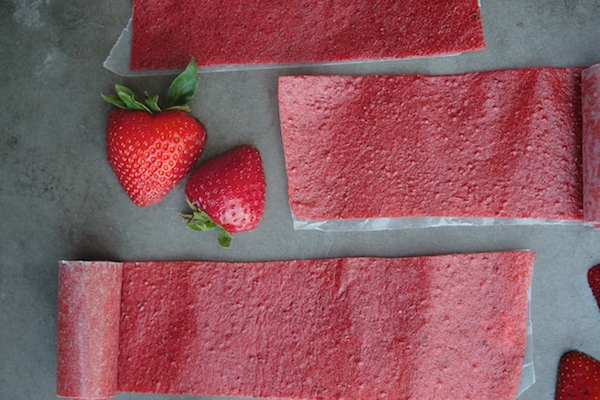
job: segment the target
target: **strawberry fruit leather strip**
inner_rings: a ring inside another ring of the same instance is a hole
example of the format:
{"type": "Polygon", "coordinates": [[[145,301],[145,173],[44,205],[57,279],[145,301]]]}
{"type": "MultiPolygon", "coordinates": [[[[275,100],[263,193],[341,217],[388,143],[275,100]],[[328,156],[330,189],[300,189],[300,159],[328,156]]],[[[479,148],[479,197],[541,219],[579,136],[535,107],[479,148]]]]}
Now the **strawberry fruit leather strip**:
{"type": "MultiPolygon", "coordinates": [[[[450,393],[457,398],[514,398],[517,394],[526,347],[528,316],[528,295],[535,255],[531,251],[504,252],[405,258],[358,258],[251,263],[199,262],[159,262],[123,263],[123,271],[118,370],[118,391],[147,393],[306,399],[377,398],[444,398],[450,393]]],[[[79,324],[75,316],[68,324],[79,324]]]]}
{"type": "Polygon", "coordinates": [[[134,0],[131,70],[152,70],[184,67],[193,56],[199,66],[259,64],[286,64],[396,58],[449,54],[485,48],[478,0],[443,0],[433,1],[411,0],[400,1],[394,0],[327,0],[323,1],[289,0],[234,1],[228,0],[134,0]]]}
{"type": "Polygon", "coordinates": [[[62,261],[59,268],[58,339],[57,396],[77,399],[92,399],[97,400],[108,399],[116,395],[118,366],[121,289],[123,267],[121,263],[105,262],[62,261]]]}
{"type": "Polygon", "coordinates": [[[583,194],[584,200],[584,222],[600,227],[600,64],[597,64],[582,71],[582,107],[583,129],[582,139],[583,143],[583,152],[584,190],[583,194]]]}
{"type": "Polygon", "coordinates": [[[291,211],[298,220],[320,221],[350,219],[417,217],[496,218],[530,218],[550,220],[582,220],[580,68],[541,68],[473,73],[450,76],[399,75],[379,76],[292,76],[279,78],[279,102],[291,211]]]}

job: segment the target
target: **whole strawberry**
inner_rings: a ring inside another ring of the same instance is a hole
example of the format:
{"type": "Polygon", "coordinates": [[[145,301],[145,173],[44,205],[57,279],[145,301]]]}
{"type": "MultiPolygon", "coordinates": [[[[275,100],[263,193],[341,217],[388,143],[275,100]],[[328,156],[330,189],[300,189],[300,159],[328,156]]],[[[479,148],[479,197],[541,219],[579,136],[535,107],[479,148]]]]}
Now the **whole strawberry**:
{"type": "Polygon", "coordinates": [[[266,184],[262,160],[259,152],[255,147],[248,145],[239,146],[208,161],[200,166],[190,177],[186,185],[185,193],[189,204],[195,211],[191,214],[181,214],[188,222],[187,226],[192,229],[202,231],[212,229],[220,225],[219,242],[223,247],[229,247],[231,240],[231,233],[248,231],[257,227],[262,218],[264,211],[266,184]]]}
{"type": "Polygon", "coordinates": [[[206,143],[206,131],[202,124],[188,113],[190,110],[187,104],[193,98],[199,82],[196,65],[193,59],[183,73],[177,76],[169,88],[167,108],[163,111],[158,104],[158,96],[147,97],[144,102],[138,101],[134,92],[122,85],[115,85],[117,96],[101,96],[108,102],[116,106],[109,115],[107,127],[107,152],[108,160],[118,179],[125,191],[135,204],[144,207],[159,202],[192,170],[200,157],[206,143]]]}
{"type": "Polygon", "coordinates": [[[569,351],[562,356],[559,367],[556,392],[556,400],[587,400],[600,399],[600,362],[587,354],[577,351],[569,351]]]}

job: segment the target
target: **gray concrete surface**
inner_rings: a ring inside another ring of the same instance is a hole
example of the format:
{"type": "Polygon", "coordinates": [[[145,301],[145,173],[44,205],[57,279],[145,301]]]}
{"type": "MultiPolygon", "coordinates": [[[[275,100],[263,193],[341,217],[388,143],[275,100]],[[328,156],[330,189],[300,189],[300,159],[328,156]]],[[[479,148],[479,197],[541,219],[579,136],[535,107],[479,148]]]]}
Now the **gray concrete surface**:
{"type": "MultiPolygon", "coordinates": [[[[204,155],[206,159],[240,142],[253,143],[262,149],[269,188],[264,221],[255,232],[237,236],[231,250],[220,249],[213,238],[184,229],[176,213],[185,209],[182,185],[158,205],[145,209],[135,207],[121,190],[105,159],[104,128],[109,107],[98,94],[111,91],[114,82],[153,92],[163,91],[173,76],[121,78],[101,66],[131,15],[131,0],[0,0],[0,325],[0,399],[55,399],[57,291],[57,261],[63,259],[160,260],[206,259],[219,260],[266,260],[331,256],[386,255],[400,256],[529,248],[538,252],[532,294],[533,347],[537,382],[519,398],[523,400],[553,400],[558,359],[564,351],[575,348],[600,358],[600,313],[586,284],[586,270],[600,261],[600,232],[579,226],[495,227],[453,227],[362,233],[294,232],[286,196],[286,185],[276,100],[276,77],[281,74],[446,73],[537,66],[586,66],[600,61],[600,2],[596,0],[482,0],[482,16],[488,49],[455,57],[393,61],[336,66],[202,74],[200,89],[192,110],[206,125],[210,138],[204,155]]],[[[121,394],[116,399],[174,399],[180,397],[121,394]]]]}

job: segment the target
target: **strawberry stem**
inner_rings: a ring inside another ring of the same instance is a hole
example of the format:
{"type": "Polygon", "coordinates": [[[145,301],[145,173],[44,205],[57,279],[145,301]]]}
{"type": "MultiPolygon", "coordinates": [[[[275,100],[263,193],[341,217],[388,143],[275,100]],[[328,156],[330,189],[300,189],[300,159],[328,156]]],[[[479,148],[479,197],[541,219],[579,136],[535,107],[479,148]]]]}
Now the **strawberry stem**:
{"type": "MultiPolygon", "coordinates": [[[[168,89],[167,102],[168,110],[178,110],[190,112],[191,110],[188,104],[194,96],[199,84],[197,65],[193,58],[184,71],[175,78],[168,89]]],[[[128,110],[137,111],[144,111],[153,114],[161,112],[158,102],[158,96],[150,97],[146,91],[146,98],[143,102],[136,100],[136,93],[132,90],[124,86],[115,84],[116,95],[107,95],[101,94],[102,98],[107,102],[117,107],[128,110]]]]}
{"type": "Polygon", "coordinates": [[[217,227],[220,228],[218,235],[218,242],[222,247],[229,248],[232,240],[232,234],[223,227],[218,224],[204,211],[198,209],[186,198],[187,203],[192,209],[192,213],[179,213],[180,216],[187,221],[186,226],[190,229],[196,231],[210,231],[217,227]]]}
{"type": "Polygon", "coordinates": [[[229,248],[231,243],[232,237],[231,233],[224,228],[221,227],[221,228],[218,235],[218,239],[219,243],[222,247],[229,248]]]}
{"type": "Polygon", "coordinates": [[[197,231],[206,231],[214,229],[217,225],[210,217],[206,212],[202,211],[193,211],[192,214],[184,214],[180,213],[179,215],[187,221],[186,226],[191,229],[197,231]]]}
{"type": "Polygon", "coordinates": [[[136,99],[136,94],[130,89],[124,86],[116,84],[115,87],[117,95],[109,96],[102,94],[101,95],[104,100],[113,105],[123,109],[137,111],[144,111],[150,113],[154,110],[158,109],[157,113],[161,111],[157,103],[158,98],[156,95],[156,102],[151,99],[147,99],[146,104],[141,102],[136,99]]]}
{"type": "Polygon", "coordinates": [[[159,113],[161,110],[158,104],[158,102],[159,96],[157,95],[150,97],[146,91],[146,98],[145,102],[144,102],[153,113],[159,113]]]}
{"type": "Polygon", "coordinates": [[[197,89],[199,82],[197,66],[194,59],[192,59],[184,71],[173,80],[168,90],[168,109],[181,109],[181,107],[185,107],[193,98],[197,89]]]}

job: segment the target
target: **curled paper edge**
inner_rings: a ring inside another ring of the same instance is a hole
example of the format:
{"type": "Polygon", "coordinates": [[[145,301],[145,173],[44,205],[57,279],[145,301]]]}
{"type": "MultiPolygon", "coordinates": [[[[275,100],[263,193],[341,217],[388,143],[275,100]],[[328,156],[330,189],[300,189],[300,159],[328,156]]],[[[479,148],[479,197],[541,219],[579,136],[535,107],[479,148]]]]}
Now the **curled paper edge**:
{"type": "Polygon", "coordinates": [[[519,396],[536,383],[536,380],[534,364],[533,347],[533,326],[531,316],[531,287],[528,294],[528,324],[527,335],[526,350],[522,370],[521,381],[518,390],[518,396],[519,396]]]}
{"type": "Polygon", "coordinates": [[[510,218],[473,218],[451,217],[420,217],[386,218],[347,219],[314,221],[308,220],[300,220],[292,215],[293,221],[293,226],[295,230],[317,230],[329,232],[370,231],[393,230],[397,229],[418,228],[452,227],[455,226],[496,226],[500,225],[513,226],[556,225],[581,225],[581,221],[567,220],[524,219],[510,218]]]}
{"type": "Polygon", "coordinates": [[[181,70],[171,70],[144,71],[131,71],[130,67],[131,59],[131,51],[132,33],[133,17],[130,17],[129,21],[114,45],[109,54],[103,63],[104,68],[120,76],[127,77],[161,75],[175,74],[181,70]]]}

